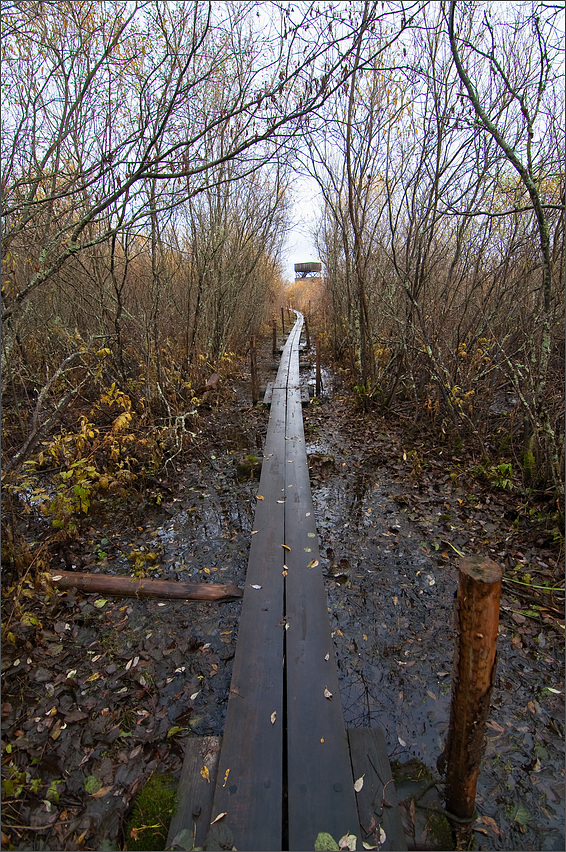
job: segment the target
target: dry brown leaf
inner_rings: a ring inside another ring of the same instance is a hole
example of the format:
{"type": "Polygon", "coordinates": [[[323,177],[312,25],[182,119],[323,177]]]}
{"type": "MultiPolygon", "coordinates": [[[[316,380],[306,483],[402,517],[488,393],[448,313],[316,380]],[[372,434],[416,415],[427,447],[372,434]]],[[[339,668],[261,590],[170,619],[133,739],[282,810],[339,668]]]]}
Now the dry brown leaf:
{"type": "Polygon", "coordinates": [[[91,794],[91,798],[97,799],[101,798],[105,796],[112,790],[114,785],[112,784],[107,786],[102,787],[98,790],[95,793],[91,794]]]}

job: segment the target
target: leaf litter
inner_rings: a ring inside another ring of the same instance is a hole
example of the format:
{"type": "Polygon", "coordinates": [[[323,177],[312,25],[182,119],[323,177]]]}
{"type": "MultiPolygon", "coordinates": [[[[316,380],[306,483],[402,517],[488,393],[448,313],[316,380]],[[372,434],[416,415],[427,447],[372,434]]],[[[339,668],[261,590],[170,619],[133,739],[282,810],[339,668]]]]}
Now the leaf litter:
{"type": "MultiPolygon", "coordinates": [[[[449,461],[415,442],[425,461],[422,477],[412,477],[409,444],[403,440],[407,459],[402,460],[401,439],[390,422],[383,430],[378,417],[366,418],[353,410],[346,397],[337,398],[306,414],[307,451],[314,426],[318,446],[335,464],[324,464],[311,479],[318,535],[322,544],[319,560],[327,589],[346,725],[383,725],[391,759],[419,758],[434,772],[447,729],[452,651],[451,628],[457,552],[482,552],[501,562],[515,582],[504,586],[497,675],[478,790],[478,839],[482,848],[563,849],[563,762],[563,594],[528,588],[528,583],[555,588],[562,569],[553,543],[521,519],[521,530],[513,526],[510,492],[494,495],[450,480],[449,461]]],[[[46,849],[99,848],[122,841],[121,825],[137,791],[153,772],[181,773],[184,737],[222,734],[241,602],[218,604],[110,599],[48,589],[38,597],[36,622],[11,625],[17,645],[2,648],[2,734],[12,753],[2,754],[5,780],[23,764],[30,767],[29,787],[3,809],[7,842],[26,849],[39,842],[46,849]]],[[[53,567],[130,575],[129,552],[160,554],[154,577],[205,582],[211,569],[221,573],[222,582],[244,585],[255,503],[254,482],[234,484],[233,468],[237,455],[255,444],[257,430],[265,434],[267,415],[238,404],[246,419],[226,410],[207,417],[206,433],[218,470],[203,466],[200,453],[169,474],[168,486],[177,493],[157,506],[136,500],[92,517],[90,528],[53,567]],[[94,542],[104,540],[107,554],[101,563],[94,556],[94,542]]]]}

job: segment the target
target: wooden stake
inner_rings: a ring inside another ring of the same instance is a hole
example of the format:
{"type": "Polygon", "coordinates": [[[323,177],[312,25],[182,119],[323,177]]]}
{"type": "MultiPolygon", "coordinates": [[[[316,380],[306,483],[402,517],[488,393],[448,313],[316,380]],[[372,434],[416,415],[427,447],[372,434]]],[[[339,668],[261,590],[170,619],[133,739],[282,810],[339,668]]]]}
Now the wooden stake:
{"type": "Polygon", "coordinates": [[[306,339],[306,348],[310,350],[310,339],[308,321],[306,317],[304,319],[304,323],[306,339]]]}
{"type": "Polygon", "coordinates": [[[320,335],[317,335],[315,340],[316,356],[316,385],[315,392],[317,397],[320,396],[322,388],[321,368],[320,357],[320,346],[321,340],[320,335]]]}
{"type": "Polygon", "coordinates": [[[277,332],[276,321],[274,318],[272,321],[272,355],[274,359],[276,355],[277,345],[277,332]]]}
{"type": "Polygon", "coordinates": [[[74,588],[84,592],[110,595],[193,600],[226,601],[242,598],[242,592],[238,587],[230,585],[172,581],[79,572],[51,571],[51,580],[57,588],[64,590],[74,588]]]}
{"type": "Polygon", "coordinates": [[[256,405],[259,399],[259,388],[257,366],[255,340],[255,336],[252,336],[250,343],[251,376],[252,394],[252,405],[256,405]]]}
{"type": "Polygon", "coordinates": [[[461,820],[474,821],[476,788],[495,673],[496,653],[502,573],[500,567],[489,558],[469,557],[459,561],[459,583],[455,604],[455,620],[456,642],[453,672],[450,721],[445,750],[438,760],[440,772],[446,767],[446,810],[461,820]]]}
{"type": "Polygon", "coordinates": [[[284,308],[282,305],[281,310],[282,330],[283,335],[285,335],[285,329],[284,312],[284,308]]]}

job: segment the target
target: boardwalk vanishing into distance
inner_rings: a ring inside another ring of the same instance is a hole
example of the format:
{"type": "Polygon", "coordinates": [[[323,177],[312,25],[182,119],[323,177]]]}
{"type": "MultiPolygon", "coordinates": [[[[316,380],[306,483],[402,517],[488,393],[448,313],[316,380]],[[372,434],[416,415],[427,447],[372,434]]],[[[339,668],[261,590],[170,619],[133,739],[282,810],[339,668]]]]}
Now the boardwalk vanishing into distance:
{"type": "Polygon", "coordinates": [[[312,850],[319,833],[327,833],[337,840],[355,835],[357,850],[376,825],[376,814],[382,815],[385,838],[382,849],[406,849],[399,813],[394,807],[383,808],[383,790],[386,784],[388,805],[395,801],[382,731],[362,728],[346,733],[340,699],[338,678],[322,574],[306,456],[299,375],[299,347],[304,318],[297,311],[297,319],[287,339],[272,392],[270,412],[224,733],[220,743],[213,738],[189,739],[180,788],[181,806],[169,833],[170,849],[183,830],[191,833],[195,844],[210,849],[265,850],[312,850]],[[353,783],[364,774],[367,780],[357,798],[353,783]]]}

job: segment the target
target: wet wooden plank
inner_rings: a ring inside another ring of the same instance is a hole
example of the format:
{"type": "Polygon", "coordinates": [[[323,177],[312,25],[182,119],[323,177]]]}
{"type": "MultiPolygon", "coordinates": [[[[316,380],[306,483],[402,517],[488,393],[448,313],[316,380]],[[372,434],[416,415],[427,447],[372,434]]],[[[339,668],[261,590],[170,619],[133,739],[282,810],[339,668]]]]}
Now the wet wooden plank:
{"type": "Polygon", "coordinates": [[[168,850],[202,847],[211,819],[214,786],[216,779],[221,737],[190,737],[185,742],[185,754],[177,794],[178,808],[171,821],[166,848],[168,850]]]}
{"type": "Polygon", "coordinates": [[[318,542],[307,464],[299,388],[289,386],[287,403],[287,433],[285,522],[287,551],[286,605],[287,729],[288,773],[288,833],[290,850],[311,850],[319,832],[328,832],[338,841],[343,835],[352,834],[360,836],[349,751],[340,698],[337,672],[324,586],[320,566],[318,542]]]}
{"type": "Polygon", "coordinates": [[[213,819],[221,813],[227,814],[209,833],[207,844],[208,849],[224,847],[227,842],[239,849],[277,850],[281,848],[282,801],[283,701],[283,626],[284,592],[282,575],[284,530],[284,422],[285,404],[284,393],[274,388],[269,428],[260,479],[251,545],[221,754],[213,808],[213,819]]]}
{"type": "Polygon", "coordinates": [[[356,794],[360,825],[362,830],[362,841],[372,846],[378,846],[383,850],[407,850],[407,844],[398,803],[387,752],[385,739],[381,728],[359,728],[348,730],[348,736],[354,779],[364,778],[362,789],[356,794]],[[380,827],[385,833],[385,837],[381,843],[379,831],[380,827]]]}
{"type": "Polygon", "coordinates": [[[220,814],[226,815],[209,829],[206,844],[208,849],[224,848],[278,850],[282,848],[283,815],[284,631],[284,519],[287,387],[287,376],[294,338],[290,335],[283,352],[277,376],[272,388],[271,407],[258,494],[231,685],[212,813],[213,820],[220,814]]]}

